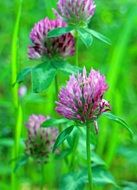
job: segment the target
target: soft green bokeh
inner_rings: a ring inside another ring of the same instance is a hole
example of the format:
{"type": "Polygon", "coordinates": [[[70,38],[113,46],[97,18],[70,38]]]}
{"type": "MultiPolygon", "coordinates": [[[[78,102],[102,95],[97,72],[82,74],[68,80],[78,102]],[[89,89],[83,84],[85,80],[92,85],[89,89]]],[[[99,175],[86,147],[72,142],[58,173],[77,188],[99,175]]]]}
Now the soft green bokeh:
{"type": "MultiPolygon", "coordinates": [[[[90,23],[90,28],[95,30],[110,38],[112,42],[111,46],[94,39],[93,45],[87,49],[80,41],[79,52],[79,64],[81,67],[86,66],[88,70],[92,67],[99,70],[106,75],[109,86],[109,89],[106,96],[109,100],[112,107],[112,112],[125,119],[136,135],[133,140],[129,138],[127,131],[113,123],[103,118],[99,119],[99,124],[100,132],[97,138],[96,152],[106,161],[111,172],[117,180],[125,184],[125,190],[132,190],[137,189],[134,183],[129,183],[125,181],[136,182],[137,180],[137,95],[137,26],[137,4],[136,0],[110,0],[96,0],[96,12],[90,23]]],[[[0,190],[9,189],[8,182],[9,184],[11,169],[11,163],[10,163],[13,144],[14,131],[16,123],[16,110],[13,105],[12,100],[11,66],[11,47],[19,1],[15,0],[6,0],[4,1],[0,1],[0,19],[0,78],[0,190]]],[[[30,43],[29,34],[34,23],[47,16],[54,18],[51,8],[55,8],[56,4],[56,0],[23,0],[17,47],[18,47],[17,66],[18,72],[29,65],[36,64],[40,62],[33,62],[28,59],[27,52],[27,48],[30,43]]],[[[56,116],[54,109],[55,93],[54,81],[48,91],[41,94],[34,94],[31,90],[31,83],[28,77],[25,83],[28,89],[27,95],[20,100],[23,110],[22,137],[21,146],[21,152],[23,148],[22,142],[26,135],[25,124],[29,115],[33,113],[37,114],[37,113],[56,116]]],[[[26,186],[26,189],[30,189],[30,185],[38,186],[40,179],[40,168],[35,168],[31,162],[28,167],[22,168],[17,172],[17,176],[22,185],[21,189],[26,186]]],[[[61,176],[53,175],[55,168],[56,171],[61,170],[67,173],[65,165],[62,170],[60,166],[60,161],[56,161],[59,163],[50,163],[44,168],[46,181],[49,185],[50,189],[54,189],[53,181],[56,185],[61,176]]],[[[61,87],[68,78],[65,74],[59,73],[59,83],[61,87]]],[[[74,57],[69,59],[72,64],[74,63],[75,59],[74,57]]]]}

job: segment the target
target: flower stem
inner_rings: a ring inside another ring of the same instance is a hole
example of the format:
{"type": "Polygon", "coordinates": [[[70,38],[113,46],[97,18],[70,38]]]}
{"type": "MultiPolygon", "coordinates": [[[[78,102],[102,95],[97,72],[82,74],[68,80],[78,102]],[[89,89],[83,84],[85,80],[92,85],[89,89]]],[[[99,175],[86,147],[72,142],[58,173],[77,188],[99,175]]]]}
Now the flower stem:
{"type": "Polygon", "coordinates": [[[89,190],[93,190],[92,175],[91,159],[91,155],[90,142],[90,127],[88,124],[86,127],[86,145],[87,155],[87,159],[88,173],[89,186],[89,190]]]}
{"type": "MultiPolygon", "coordinates": [[[[74,143],[73,147],[71,160],[70,165],[70,167],[72,170],[75,164],[75,160],[77,148],[79,140],[79,134],[78,131],[75,137],[74,142],[74,143]]],[[[78,56],[79,58],[79,51],[78,53],[79,50],[78,45],[79,47],[78,39],[79,41],[78,36],[78,32],[79,31],[75,30],[75,34],[76,48],[75,64],[77,66],[79,66],[79,61],[78,56]]]]}
{"type": "MultiPolygon", "coordinates": [[[[79,134],[77,133],[75,137],[74,142],[72,153],[71,161],[70,162],[70,167],[72,170],[75,165],[75,160],[77,148],[79,139],[79,134]]],[[[78,44],[79,46],[78,40],[79,42],[78,36],[78,32],[79,31],[75,30],[75,40],[76,44],[75,42],[76,46],[76,50],[75,61],[75,65],[78,66],[79,66],[79,59],[78,58],[79,54],[78,49],[79,51],[78,44]]]]}
{"type": "Polygon", "coordinates": [[[79,66],[79,62],[78,59],[79,55],[78,51],[79,41],[78,31],[76,29],[75,33],[75,37],[76,45],[76,53],[75,57],[76,61],[75,59],[76,66],[79,66]]]}

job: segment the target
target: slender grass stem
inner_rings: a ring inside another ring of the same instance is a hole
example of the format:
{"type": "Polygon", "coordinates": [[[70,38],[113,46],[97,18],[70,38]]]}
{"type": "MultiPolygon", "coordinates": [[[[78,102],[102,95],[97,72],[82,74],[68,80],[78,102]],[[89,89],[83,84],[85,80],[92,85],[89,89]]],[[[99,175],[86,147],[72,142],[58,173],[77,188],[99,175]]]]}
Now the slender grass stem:
{"type": "MultiPolygon", "coordinates": [[[[12,72],[11,77],[11,84],[15,83],[17,76],[17,48],[18,50],[17,45],[18,39],[19,27],[21,15],[22,5],[22,0],[19,1],[19,6],[17,15],[14,28],[12,40],[11,55],[11,74],[12,72]]],[[[19,106],[18,105],[18,85],[15,85],[12,89],[13,102],[15,107],[19,106]]]]}
{"type": "MultiPolygon", "coordinates": [[[[22,108],[20,104],[19,105],[18,90],[18,85],[15,85],[12,89],[12,99],[13,105],[15,109],[16,113],[14,114],[16,114],[15,119],[16,117],[15,135],[14,139],[14,145],[12,151],[12,158],[17,158],[19,153],[19,147],[21,131],[22,123],[22,108]]],[[[17,59],[18,49],[17,44],[18,40],[19,28],[20,21],[22,8],[22,0],[20,0],[18,6],[19,6],[18,9],[17,16],[15,22],[13,33],[12,41],[11,52],[11,84],[15,83],[17,76],[17,69],[18,71],[17,63],[17,59]]],[[[13,161],[12,167],[11,182],[12,190],[18,189],[17,187],[18,181],[16,178],[15,174],[13,171],[14,167],[15,169],[15,164],[13,161]]]]}
{"type": "Polygon", "coordinates": [[[89,190],[93,190],[92,175],[91,159],[91,155],[90,142],[90,127],[88,124],[86,127],[86,145],[87,155],[87,159],[88,173],[89,186],[89,190]]]}
{"type": "Polygon", "coordinates": [[[15,139],[15,151],[16,157],[18,157],[19,151],[20,139],[22,127],[23,116],[22,107],[20,104],[18,107],[17,119],[15,133],[16,134],[15,139]]]}

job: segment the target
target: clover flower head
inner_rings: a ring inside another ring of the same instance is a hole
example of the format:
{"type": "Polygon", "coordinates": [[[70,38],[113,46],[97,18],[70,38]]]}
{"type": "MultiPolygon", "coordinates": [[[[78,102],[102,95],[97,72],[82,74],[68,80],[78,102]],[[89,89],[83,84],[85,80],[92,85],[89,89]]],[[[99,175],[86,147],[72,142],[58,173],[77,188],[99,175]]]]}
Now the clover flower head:
{"type": "Polygon", "coordinates": [[[58,134],[58,130],[56,128],[52,127],[48,128],[44,128],[40,127],[42,123],[48,119],[49,118],[42,115],[34,115],[34,114],[30,116],[28,121],[26,125],[26,126],[28,130],[28,137],[25,143],[26,145],[26,154],[32,157],[38,161],[39,162],[48,162],[49,155],[52,150],[53,146],[53,145],[58,134]]]}
{"type": "Polygon", "coordinates": [[[79,121],[82,123],[85,123],[91,121],[96,121],[99,116],[104,112],[110,110],[110,106],[108,102],[102,98],[105,92],[108,88],[108,86],[105,81],[105,77],[99,73],[99,72],[92,69],[91,70],[89,74],[88,75],[85,68],[84,68],[82,73],[80,73],[76,76],[72,75],[67,83],[66,87],[62,88],[59,94],[59,99],[57,103],[56,111],[61,115],[69,119],[79,121]]]}
{"type": "Polygon", "coordinates": [[[57,10],[54,10],[56,16],[63,18],[65,21],[70,23],[71,24],[81,24],[88,23],[93,15],[94,15],[96,5],[95,7],[95,5],[93,0],[59,0],[57,6],[57,10]]]}
{"type": "Polygon", "coordinates": [[[46,18],[36,23],[32,30],[30,34],[30,38],[32,42],[32,45],[29,46],[28,51],[28,55],[30,59],[37,59],[45,56],[48,57],[58,56],[61,57],[71,56],[74,54],[75,50],[75,42],[73,37],[71,33],[68,33],[63,35],[59,37],[49,38],[47,36],[49,31],[53,30],[53,29],[66,26],[66,23],[60,19],[51,20],[46,17],[46,18]]]}

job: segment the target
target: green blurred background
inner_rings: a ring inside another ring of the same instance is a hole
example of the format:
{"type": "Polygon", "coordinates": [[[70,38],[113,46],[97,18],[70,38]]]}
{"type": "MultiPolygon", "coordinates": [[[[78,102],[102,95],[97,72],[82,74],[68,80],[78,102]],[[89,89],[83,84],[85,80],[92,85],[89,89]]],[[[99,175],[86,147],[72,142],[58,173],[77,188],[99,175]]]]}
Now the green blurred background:
{"type": "MultiPolygon", "coordinates": [[[[110,0],[96,0],[96,12],[90,23],[90,27],[110,38],[112,42],[111,47],[95,39],[92,46],[88,49],[80,42],[79,52],[79,63],[82,68],[84,65],[89,69],[92,67],[99,70],[106,75],[109,86],[109,90],[106,96],[112,106],[112,112],[125,119],[136,135],[132,141],[129,137],[129,134],[122,128],[102,118],[99,122],[100,132],[97,141],[96,151],[107,163],[111,171],[117,180],[134,182],[127,185],[126,190],[133,190],[137,189],[137,138],[136,134],[137,130],[137,0],[110,0]]],[[[15,23],[19,5],[19,1],[12,0],[7,0],[3,1],[0,1],[0,19],[0,75],[0,189],[6,189],[8,181],[10,177],[11,168],[9,162],[11,158],[11,151],[13,144],[14,131],[16,123],[16,110],[14,107],[14,101],[12,95],[12,81],[11,83],[12,70],[11,65],[13,57],[13,53],[12,49],[14,41],[13,33],[15,32],[16,25],[15,23]]],[[[30,65],[37,64],[29,60],[27,54],[27,47],[30,42],[29,38],[29,34],[34,23],[47,16],[54,18],[51,8],[56,8],[56,0],[23,0],[17,45],[18,49],[17,56],[17,67],[18,72],[22,69],[30,65]]],[[[38,113],[55,116],[54,107],[55,94],[54,83],[51,86],[48,91],[44,92],[41,94],[34,94],[31,90],[31,82],[29,76],[24,83],[27,87],[27,95],[19,100],[23,109],[23,120],[22,124],[23,128],[22,137],[25,136],[25,129],[24,125],[29,115],[33,113],[38,113]]],[[[59,76],[60,86],[64,84],[68,76],[60,74],[59,76]]],[[[24,178],[25,174],[22,170],[19,174],[20,179],[24,178]]],[[[71,58],[70,61],[73,65],[75,58],[71,58]]],[[[35,178],[32,173],[32,178],[34,181],[35,178]]]]}

